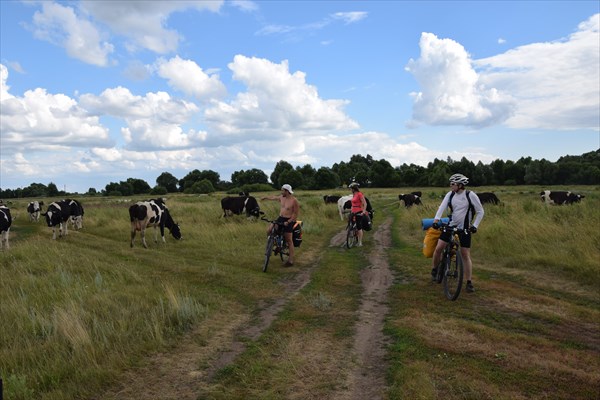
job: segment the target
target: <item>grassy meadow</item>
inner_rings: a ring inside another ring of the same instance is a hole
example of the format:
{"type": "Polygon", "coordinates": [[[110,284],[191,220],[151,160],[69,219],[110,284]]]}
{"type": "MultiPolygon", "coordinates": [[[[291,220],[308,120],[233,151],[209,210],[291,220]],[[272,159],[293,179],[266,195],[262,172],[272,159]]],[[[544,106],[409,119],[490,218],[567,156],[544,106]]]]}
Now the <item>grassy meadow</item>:
{"type": "MultiPolygon", "coordinates": [[[[373,231],[365,234],[365,247],[348,249],[330,245],[330,239],[344,228],[335,205],[324,205],[322,194],[346,194],[345,189],[325,192],[297,191],[305,231],[294,268],[281,268],[273,258],[268,273],[261,273],[267,223],[239,217],[221,218],[220,193],[206,196],[169,195],[166,200],[172,215],[181,227],[183,239],[177,242],[166,232],[166,243],[154,244],[154,230],[147,231],[148,250],[142,247],[138,232],[134,248],[130,248],[129,204],[142,198],[80,198],[85,209],[84,228],[54,241],[45,221],[29,222],[26,207],[30,199],[13,200],[10,206],[14,218],[9,250],[0,251],[0,371],[6,400],[122,398],[114,388],[124,386],[123,375],[147,367],[151,356],[172,351],[186,338],[198,346],[197,371],[208,370],[215,356],[214,341],[229,334],[234,323],[253,325],[261,309],[289,295],[289,300],[266,331],[256,340],[246,339],[246,350],[201,386],[196,399],[335,399],[354,364],[352,337],[361,295],[360,270],[369,265],[368,254],[374,247],[373,231]],[[285,284],[305,269],[311,269],[311,281],[292,297],[285,284]]],[[[475,191],[495,191],[503,204],[485,206],[486,215],[473,241],[475,294],[462,293],[456,303],[445,300],[441,286],[429,282],[430,260],[423,257],[421,219],[432,218],[447,188],[364,189],[375,210],[374,231],[385,219],[392,221],[393,245],[385,250],[395,280],[388,297],[389,312],[384,328],[388,339],[386,399],[598,399],[600,379],[600,186],[568,187],[587,196],[581,203],[570,206],[546,206],[539,201],[540,187],[474,187],[475,191]],[[423,207],[399,208],[397,194],[423,189],[423,207]]],[[[258,201],[270,218],[278,215],[278,202],[258,201]]],[[[47,204],[56,199],[38,199],[47,204]]]]}

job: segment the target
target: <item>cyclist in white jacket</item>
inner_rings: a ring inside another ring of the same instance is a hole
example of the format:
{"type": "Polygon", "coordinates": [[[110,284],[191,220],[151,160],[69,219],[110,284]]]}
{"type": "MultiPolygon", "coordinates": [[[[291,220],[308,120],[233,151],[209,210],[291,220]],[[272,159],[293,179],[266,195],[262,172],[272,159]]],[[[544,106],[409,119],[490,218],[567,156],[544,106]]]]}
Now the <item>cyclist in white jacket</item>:
{"type": "MultiPolygon", "coordinates": [[[[477,232],[480,223],[484,215],[484,210],[478,197],[474,192],[464,190],[469,181],[467,177],[461,174],[454,174],[449,178],[451,191],[446,194],[437,211],[433,223],[433,227],[439,227],[438,223],[447,207],[451,209],[451,216],[449,225],[460,229],[459,234],[465,276],[467,280],[466,291],[470,293],[475,291],[472,282],[472,262],[470,254],[471,240],[471,235],[477,232]]],[[[432,276],[435,276],[442,254],[444,248],[450,239],[451,231],[442,233],[433,254],[433,263],[432,276]]]]}

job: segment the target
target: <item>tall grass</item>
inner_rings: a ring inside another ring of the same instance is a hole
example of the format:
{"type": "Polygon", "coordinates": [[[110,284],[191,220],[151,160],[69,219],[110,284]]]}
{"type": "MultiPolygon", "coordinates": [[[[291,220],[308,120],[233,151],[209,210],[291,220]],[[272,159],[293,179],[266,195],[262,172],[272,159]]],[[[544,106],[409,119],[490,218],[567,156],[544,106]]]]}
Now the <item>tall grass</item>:
{"type": "MultiPolygon", "coordinates": [[[[129,245],[128,203],[116,198],[81,198],[86,211],[83,230],[53,241],[48,227],[26,221],[27,200],[15,201],[12,206],[18,216],[11,230],[11,250],[0,252],[0,370],[7,399],[58,399],[89,398],[115,383],[123,371],[143,365],[147,355],[169,348],[185,333],[241,310],[251,315],[263,304],[274,302],[286,293],[281,283],[298,271],[273,267],[266,274],[261,271],[267,223],[239,217],[221,218],[220,193],[207,196],[176,195],[166,199],[174,220],[180,223],[184,239],[176,241],[166,232],[166,244],[154,242],[154,231],[147,232],[148,249],[142,248],[138,233],[133,250],[129,245]]],[[[423,207],[398,208],[397,189],[365,189],[375,209],[374,228],[388,215],[394,215],[395,246],[387,251],[398,278],[390,294],[391,313],[386,330],[393,339],[390,350],[391,397],[435,396],[449,381],[439,381],[429,370],[443,371],[449,360],[459,358],[469,373],[481,368],[472,383],[461,381],[466,393],[476,393],[480,385],[508,378],[513,395],[525,390],[510,373],[525,374],[529,383],[535,379],[515,364],[512,346],[528,355],[524,360],[554,373],[564,373],[534,358],[524,344],[554,353],[556,345],[569,348],[569,367],[578,359],[598,366],[579,349],[590,350],[590,342],[567,333],[569,321],[584,332],[592,332],[600,301],[593,290],[600,284],[599,209],[600,187],[581,187],[587,198],[574,206],[548,207],[538,200],[539,188],[481,188],[477,191],[494,189],[504,204],[486,207],[486,215],[473,243],[474,275],[491,290],[510,294],[511,302],[484,292],[455,304],[441,300],[441,291],[428,290],[422,283],[430,265],[420,252],[422,240],[421,219],[433,217],[445,188],[425,191],[423,207]],[[510,365],[494,378],[484,376],[498,368],[475,356],[471,362],[452,352],[451,346],[432,342],[430,332],[442,332],[451,326],[444,343],[468,336],[483,344],[475,349],[464,347],[464,353],[491,354],[492,362],[510,365]],[[536,341],[523,338],[532,333],[542,338],[536,341]],[[486,299],[480,303],[464,305],[470,299],[486,299]],[[431,309],[431,303],[441,304],[440,313],[431,309]],[[564,341],[550,328],[559,327],[564,341]]],[[[235,364],[223,371],[207,392],[212,398],[283,397],[300,399],[303,394],[317,394],[324,399],[339,390],[339,376],[353,363],[348,352],[360,291],[359,269],[369,264],[360,251],[349,252],[329,245],[331,237],[343,228],[335,205],[324,205],[321,192],[298,192],[305,237],[298,254],[299,268],[314,267],[311,282],[292,301],[269,330],[235,364]]],[[[277,202],[259,202],[269,219],[278,216],[277,202]]],[[[492,397],[500,384],[494,383],[493,388],[484,392],[492,397]]],[[[203,335],[218,334],[209,329],[203,335]]]]}

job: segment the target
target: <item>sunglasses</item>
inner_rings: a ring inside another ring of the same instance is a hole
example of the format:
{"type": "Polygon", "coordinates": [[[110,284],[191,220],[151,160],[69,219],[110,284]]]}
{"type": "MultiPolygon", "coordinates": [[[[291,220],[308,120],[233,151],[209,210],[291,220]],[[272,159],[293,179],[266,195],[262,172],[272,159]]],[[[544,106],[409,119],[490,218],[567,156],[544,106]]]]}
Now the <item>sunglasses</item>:
{"type": "Polygon", "coordinates": [[[457,183],[450,183],[450,186],[457,186],[457,183]]]}

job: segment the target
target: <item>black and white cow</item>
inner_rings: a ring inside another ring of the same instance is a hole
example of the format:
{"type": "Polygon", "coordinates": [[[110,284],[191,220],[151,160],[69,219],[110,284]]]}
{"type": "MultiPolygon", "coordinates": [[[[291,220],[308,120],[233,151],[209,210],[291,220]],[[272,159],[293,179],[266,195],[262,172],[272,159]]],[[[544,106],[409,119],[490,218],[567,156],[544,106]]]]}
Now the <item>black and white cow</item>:
{"type": "Polygon", "coordinates": [[[351,207],[351,200],[353,197],[353,195],[347,195],[340,198],[339,197],[337,204],[340,217],[341,220],[344,220],[344,214],[350,213],[351,207]]]}
{"type": "Polygon", "coordinates": [[[540,192],[540,199],[547,204],[553,204],[558,205],[567,204],[571,204],[582,201],[580,200],[586,196],[567,191],[555,191],[547,190],[540,192]]]}
{"type": "Polygon", "coordinates": [[[323,197],[325,204],[336,204],[340,198],[342,196],[332,195],[324,195],[323,197]]]}
{"type": "Polygon", "coordinates": [[[67,202],[70,209],[70,216],[69,220],[73,226],[73,228],[77,230],[81,229],[83,224],[84,208],[78,200],[67,199],[63,201],[67,202]]]}
{"type": "Polygon", "coordinates": [[[258,217],[260,214],[260,209],[257,201],[255,197],[251,196],[247,196],[242,196],[235,197],[231,196],[227,196],[221,200],[221,205],[224,213],[223,217],[234,215],[239,215],[245,213],[248,218],[253,217],[258,217]]]}
{"type": "Polygon", "coordinates": [[[145,238],[145,232],[146,228],[152,226],[155,230],[155,243],[158,243],[156,227],[160,228],[160,232],[163,243],[166,243],[164,232],[164,228],[167,227],[174,238],[178,240],[182,237],[179,225],[174,222],[166,205],[162,199],[153,199],[148,201],[142,201],[130,206],[129,211],[131,226],[131,238],[130,247],[134,246],[134,239],[137,231],[140,231],[143,245],[146,249],[148,247],[145,238]]]}
{"type": "Polygon", "coordinates": [[[497,196],[492,192],[484,192],[480,193],[476,193],[476,194],[480,200],[481,204],[486,204],[486,203],[498,205],[500,201],[499,200],[497,196]]]}
{"type": "Polygon", "coordinates": [[[399,201],[404,201],[404,204],[407,209],[413,205],[420,205],[422,204],[420,196],[417,195],[412,193],[408,193],[410,194],[402,194],[398,195],[399,201]]]}
{"type": "MultiPolygon", "coordinates": [[[[351,212],[351,202],[353,195],[342,196],[338,201],[338,209],[341,220],[344,220],[344,214],[347,214],[351,212]]],[[[367,204],[367,210],[372,220],[374,213],[371,204],[368,198],[365,195],[365,200],[367,204]]]]}
{"type": "Polygon", "coordinates": [[[27,211],[29,215],[29,218],[30,222],[34,222],[33,221],[37,222],[39,221],[39,217],[41,213],[41,206],[45,205],[44,204],[43,201],[39,202],[37,201],[33,201],[28,204],[27,211]]]}
{"type": "Polygon", "coordinates": [[[2,250],[4,246],[8,251],[9,247],[9,233],[12,222],[12,218],[10,213],[10,209],[4,205],[0,205],[0,250],[2,250]]]}
{"type": "Polygon", "coordinates": [[[56,234],[55,230],[58,225],[59,229],[59,237],[63,237],[63,223],[64,225],[64,236],[68,235],[68,227],[67,223],[71,215],[71,208],[67,200],[63,200],[54,202],[49,205],[46,212],[40,214],[46,218],[47,225],[52,228],[53,235],[52,239],[56,239],[56,234]]]}

